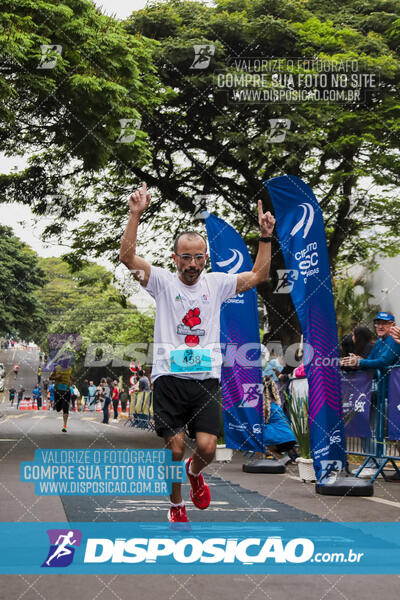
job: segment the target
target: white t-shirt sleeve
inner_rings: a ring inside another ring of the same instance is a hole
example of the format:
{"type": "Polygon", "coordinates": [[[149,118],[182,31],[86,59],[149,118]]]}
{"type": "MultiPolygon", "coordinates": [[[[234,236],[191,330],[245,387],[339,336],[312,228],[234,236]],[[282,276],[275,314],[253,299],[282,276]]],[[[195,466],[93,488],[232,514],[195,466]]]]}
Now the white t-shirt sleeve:
{"type": "Polygon", "coordinates": [[[219,295],[221,303],[222,303],[229,298],[236,296],[237,278],[237,274],[228,274],[220,272],[212,272],[213,280],[213,284],[216,286],[218,295],[219,295]]]}
{"type": "Polygon", "coordinates": [[[172,275],[170,271],[157,266],[151,265],[149,281],[144,289],[155,299],[165,290],[169,283],[172,275]]]}

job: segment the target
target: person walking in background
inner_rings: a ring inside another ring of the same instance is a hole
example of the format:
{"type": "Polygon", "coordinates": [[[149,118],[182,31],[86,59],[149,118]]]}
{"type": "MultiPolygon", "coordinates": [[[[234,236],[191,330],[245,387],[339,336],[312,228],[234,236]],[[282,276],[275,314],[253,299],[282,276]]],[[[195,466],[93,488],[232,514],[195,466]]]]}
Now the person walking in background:
{"type": "Polygon", "coordinates": [[[18,410],[21,400],[22,402],[23,395],[25,391],[25,389],[21,386],[19,386],[17,400],[17,408],[18,410]]]}
{"type": "Polygon", "coordinates": [[[78,408],[77,403],[79,395],[79,391],[75,384],[73,382],[71,385],[71,402],[72,410],[76,410],[78,408]]]}
{"type": "Polygon", "coordinates": [[[89,403],[89,383],[87,379],[85,379],[81,387],[82,406],[80,410],[84,411],[87,405],[88,407],[89,403]]]}
{"type": "Polygon", "coordinates": [[[15,379],[17,378],[19,371],[19,365],[17,364],[15,364],[13,368],[13,371],[15,375],[15,379]]]}
{"type": "Polygon", "coordinates": [[[41,366],[39,366],[37,372],[37,383],[40,384],[41,382],[41,377],[42,371],[41,366]]]}
{"type": "Polygon", "coordinates": [[[96,397],[96,396],[97,389],[93,381],[90,381],[88,388],[88,397],[89,411],[95,411],[96,397]]]}
{"type": "Polygon", "coordinates": [[[49,400],[51,408],[55,409],[54,404],[55,386],[54,382],[51,382],[48,389],[49,393],[49,400]]]}
{"type": "Polygon", "coordinates": [[[112,393],[112,400],[114,412],[114,415],[113,422],[117,422],[118,420],[118,411],[119,395],[118,382],[114,380],[113,384],[112,393]]]}
{"type": "Polygon", "coordinates": [[[9,389],[9,400],[11,404],[12,407],[13,405],[13,404],[15,396],[16,390],[14,386],[12,385],[9,389]]]}
{"type": "Polygon", "coordinates": [[[32,395],[32,397],[34,401],[36,400],[38,410],[40,410],[42,405],[41,390],[41,388],[39,384],[37,384],[33,390],[32,395]]]}
{"type": "Polygon", "coordinates": [[[109,408],[111,404],[112,400],[112,391],[111,393],[112,385],[112,380],[109,378],[102,378],[100,383],[102,391],[101,394],[104,400],[103,407],[103,421],[104,425],[109,423],[109,408]]]}
{"type": "Polygon", "coordinates": [[[57,412],[63,411],[63,425],[62,432],[67,432],[67,423],[69,414],[70,396],[70,385],[72,369],[70,360],[66,358],[61,364],[57,364],[50,376],[50,380],[54,380],[55,389],[54,398],[54,406],[57,412]]]}
{"type": "Polygon", "coordinates": [[[96,403],[100,403],[102,409],[103,407],[103,390],[100,382],[96,389],[96,403]]]}
{"type": "Polygon", "coordinates": [[[127,403],[129,396],[126,386],[123,385],[123,386],[120,393],[121,407],[123,413],[125,413],[127,410],[127,403]]]}
{"type": "Polygon", "coordinates": [[[138,388],[139,392],[142,391],[150,391],[150,383],[148,378],[145,374],[143,370],[139,370],[138,376],[139,374],[138,388]]]}

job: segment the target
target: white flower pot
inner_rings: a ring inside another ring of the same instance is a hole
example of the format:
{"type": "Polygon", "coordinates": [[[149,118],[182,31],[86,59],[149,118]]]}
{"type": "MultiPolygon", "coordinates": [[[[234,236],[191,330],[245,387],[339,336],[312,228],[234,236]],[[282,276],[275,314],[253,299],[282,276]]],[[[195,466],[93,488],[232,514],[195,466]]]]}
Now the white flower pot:
{"type": "Polygon", "coordinates": [[[232,458],[233,454],[233,450],[229,448],[226,448],[226,446],[221,444],[222,445],[217,445],[215,459],[218,462],[230,462],[232,458]]]}
{"type": "Polygon", "coordinates": [[[316,482],[316,477],[315,473],[312,459],[307,459],[299,456],[296,460],[299,470],[299,475],[300,479],[304,482],[316,482]]]}

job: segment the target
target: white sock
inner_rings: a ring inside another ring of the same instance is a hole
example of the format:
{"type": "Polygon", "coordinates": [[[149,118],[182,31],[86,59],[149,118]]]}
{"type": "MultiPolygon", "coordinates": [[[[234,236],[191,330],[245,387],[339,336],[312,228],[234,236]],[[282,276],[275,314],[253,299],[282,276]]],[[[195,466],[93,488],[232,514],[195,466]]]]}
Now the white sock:
{"type": "Polygon", "coordinates": [[[184,501],[180,501],[182,502],[178,504],[175,504],[171,502],[171,507],[177,508],[180,507],[185,506],[185,505],[184,501]]]}
{"type": "Polygon", "coordinates": [[[201,473],[195,474],[192,472],[192,460],[189,464],[189,469],[188,467],[189,474],[195,477],[198,477],[200,474],[201,473]]]}

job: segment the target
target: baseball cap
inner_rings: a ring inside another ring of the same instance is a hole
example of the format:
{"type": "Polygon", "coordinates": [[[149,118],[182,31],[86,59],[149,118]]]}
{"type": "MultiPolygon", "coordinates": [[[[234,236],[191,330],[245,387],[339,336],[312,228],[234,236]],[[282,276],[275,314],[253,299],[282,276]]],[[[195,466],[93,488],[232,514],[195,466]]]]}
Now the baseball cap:
{"type": "Polygon", "coordinates": [[[394,316],[390,313],[384,312],[379,312],[375,318],[374,317],[374,322],[377,320],[394,321],[396,321],[395,320],[394,316]]]}

